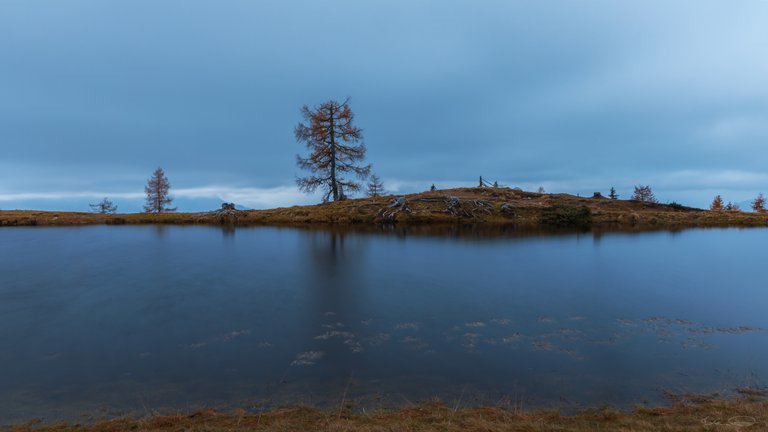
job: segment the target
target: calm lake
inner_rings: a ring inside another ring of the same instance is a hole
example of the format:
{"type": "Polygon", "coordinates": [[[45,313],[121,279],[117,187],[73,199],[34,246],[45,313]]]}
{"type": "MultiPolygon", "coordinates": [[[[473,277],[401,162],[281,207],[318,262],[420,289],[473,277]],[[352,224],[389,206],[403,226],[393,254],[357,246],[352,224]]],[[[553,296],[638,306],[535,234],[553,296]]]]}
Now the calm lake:
{"type": "Polygon", "coordinates": [[[768,300],[765,269],[768,229],[713,229],[676,232],[538,235],[531,233],[470,231],[420,232],[347,232],[256,227],[225,230],[217,227],[95,226],[79,228],[2,228],[0,236],[0,424],[38,417],[48,420],[193,408],[198,406],[260,408],[300,402],[332,408],[352,399],[358,407],[404,405],[437,396],[452,405],[492,404],[573,409],[606,403],[622,407],[663,402],[663,392],[730,392],[742,386],[762,386],[768,373],[768,300]]]}

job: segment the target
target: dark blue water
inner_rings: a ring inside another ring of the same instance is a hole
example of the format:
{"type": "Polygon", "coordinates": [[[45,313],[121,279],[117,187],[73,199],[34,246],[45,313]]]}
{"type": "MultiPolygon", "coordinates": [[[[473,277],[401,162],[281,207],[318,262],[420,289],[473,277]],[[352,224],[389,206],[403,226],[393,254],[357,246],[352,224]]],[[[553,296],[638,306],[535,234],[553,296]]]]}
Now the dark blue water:
{"type": "Polygon", "coordinates": [[[0,228],[0,417],[5,423],[35,417],[56,418],[185,409],[201,406],[258,408],[298,402],[337,407],[342,399],[355,401],[360,407],[405,404],[433,397],[461,405],[481,403],[572,408],[607,403],[620,406],[661,401],[663,389],[678,392],[727,392],[741,386],[762,386],[768,372],[768,291],[764,282],[768,230],[692,230],[675,233],[532,235],[488,232],[414,233],[337,232],[270,228],[154,227],[96,227],[76,228],[0,228]]]}

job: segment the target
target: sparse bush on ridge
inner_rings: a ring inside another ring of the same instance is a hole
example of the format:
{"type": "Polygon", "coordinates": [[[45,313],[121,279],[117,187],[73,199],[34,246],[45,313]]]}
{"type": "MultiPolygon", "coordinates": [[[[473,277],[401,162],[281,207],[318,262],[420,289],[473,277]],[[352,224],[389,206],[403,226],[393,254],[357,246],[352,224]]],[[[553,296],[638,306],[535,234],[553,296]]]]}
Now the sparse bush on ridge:
{"type": "Polygon", "coordinates": [[[649,185],[637,185],[634,189],[634,193],[631,199],[634,200],[646,203],[659,203],[649,185]]]}
{"type": "Polygon", "coordinates": [[[766,211],[765,206],[765,198],[763,194],[764,193],[759,193],[758,195],[752,203],[752,209],[756,212],[760,213],[764,213],[766,211]]]}
{"type": "Polygon", "coordinates": [[[713,211],[722,211],[724,207],[723,201],[721,196],[717,195],[713,200],[710,206],[710,210],[713,211]]]}

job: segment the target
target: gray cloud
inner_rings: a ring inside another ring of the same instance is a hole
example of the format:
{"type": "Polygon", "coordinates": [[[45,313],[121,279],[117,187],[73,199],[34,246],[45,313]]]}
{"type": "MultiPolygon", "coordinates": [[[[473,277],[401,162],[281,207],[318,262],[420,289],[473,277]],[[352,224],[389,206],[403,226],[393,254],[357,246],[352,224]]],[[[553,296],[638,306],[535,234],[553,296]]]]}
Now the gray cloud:
{"type": "MultiPolygon", "coordinates": [[[[704,206],[716,190],[742,201],[765,188],[768,129],[768,57],[761,54],[768,35],[768,2],[755,0],[733,3],[714,1],[541,2],[279,1],[133,1],[129,2],[8,0],[0,8],[0,194],[6,197],[82,190],[135,193],[157,164],[164,166],[178,189],[206,190],[215,184],[233,190],[289,190],[297,173],[293,155],[303,150],[291,137],[300,105],[351,96],[376,172],[404,192],[423,189],[431,185],[472,184],[479,174],[508,183],[582,194],[614,186],[627,191],[636,183],[652,183],[661,198],[704,206]]],[[[281,205],[289,194],[266,195],[258,205],[281,205]]],[[[191,210],[212,204],[189,196],[191,210]]],[[[35,201],[35,205],[54,208],[62,202],[35,201]]]]}

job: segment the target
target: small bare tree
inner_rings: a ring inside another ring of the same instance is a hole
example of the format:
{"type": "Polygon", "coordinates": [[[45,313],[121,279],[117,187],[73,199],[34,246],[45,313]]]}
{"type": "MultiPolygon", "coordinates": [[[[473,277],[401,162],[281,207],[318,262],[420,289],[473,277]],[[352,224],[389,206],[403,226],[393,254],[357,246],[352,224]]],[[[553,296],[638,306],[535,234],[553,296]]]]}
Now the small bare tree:
{"type": "Polygon", "coordinates": [[[611,187],[609,194],[609,198],[613,200],[619,199],[618,198],[619,196],[616,191],[615,187],[611,187]]]}
{"type": "Polygon", "coordinates": [[[655,196],[650,186],[648,185],[643,186],[639,185],[634,187],[634,193],[631,199],[634,200],[643,202],[648,203],[659,203],[655,196]]]}
{"type": "Polygon", "coordinates": [[[368,182],[367,196],[372,197],[377,197],[385,194],[383,184],[380,179],[377,175],[371,175],[369,183],[368,182]]]}
{"type": "Polygon", "coordinates": [[[752,209],[756,212],[760,213],[764,213],[766,212],[765,205],[765,197],[762,192],[758,194],[758,195],[752,203],[752,209]]]}
{"type": "Polygon", "coordinates": [[[710,210],[713,211],[722,211],[724,207],[723,198],[719,195],[717,195],[713,200],[710,206],[710,210]]]}
{"type": "Polygon", "coordinates": [[[91,211],[103,214],[113,214],[117,212],[117,206],[111,201],[105,197],[102,201],[96,204],[89,204],[91,211]]]}
{"type": "Polygon", "coordinates": [[[146,203],[144,207],[144,211],[150,213],[156,213],[175,212],[176,208],[166,207],[172,203],[173,199],[169,196],[169,192],[171,185],[166,177],[162,168],[158,167],[148,181],[145,188],[146,198],[146,203]]]}
{"type": "Polygon", "coordinates": [[[306,158],[297,155],[297,165],[301,168],[310,171],[311,175],[296,180],[299,189],[307,193],[313,193],[318,187],[325,190],[323,201],[327,202],[331,197],[334,201],[346,199],[345,191],[360,191],[361,184],[342,176],[349,172],[361,180],[367,179],[371,166],[357,164],[365,159],[366,148],[363,143],[356,144],[362,140],[362,130],[353,125],[354,115],[347,100],[342,103],[331,100],[312,108],[304,106],[301,111],[305,121],[298,124],[294,131],[297,141],[305,143],[310,153],[306,158]]]}
{"type": "Polygon", "coordinates": [[[733,203],[729,201],[724,207],[725,210],[731,212],[737,212],[741,210],[740,205],[737,203],[733,203]]]}
{"type": "Polygon", "coordinates": [[[537,191],[537,193],[541,194],[545,194],[546,192],[546,191],[543,186],[540,186],[537,191]]]}

